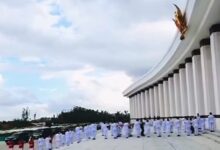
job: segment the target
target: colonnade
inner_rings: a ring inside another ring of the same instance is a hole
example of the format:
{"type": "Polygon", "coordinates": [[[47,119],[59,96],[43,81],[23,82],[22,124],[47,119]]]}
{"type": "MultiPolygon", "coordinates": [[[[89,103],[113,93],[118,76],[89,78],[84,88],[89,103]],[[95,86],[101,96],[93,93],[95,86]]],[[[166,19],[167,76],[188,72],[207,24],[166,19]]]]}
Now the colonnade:
{"type": "Polygon", "coordinates": [[[220,115],[220,24],[216,24],[210,27],[210,38],[201,39],[200,43],[200,47],[191,51],[191,56],[184,59],[186,61],[180,63],[174,70],[170,70],[168,74],[156,82],[129,96],[130,100],[130,110],[131,118],[146,118],[159,116],[162,117],[176,117],[195,116],[197,112],[201,115],[208,115],[210,111],[216,114],[220,115]]]}

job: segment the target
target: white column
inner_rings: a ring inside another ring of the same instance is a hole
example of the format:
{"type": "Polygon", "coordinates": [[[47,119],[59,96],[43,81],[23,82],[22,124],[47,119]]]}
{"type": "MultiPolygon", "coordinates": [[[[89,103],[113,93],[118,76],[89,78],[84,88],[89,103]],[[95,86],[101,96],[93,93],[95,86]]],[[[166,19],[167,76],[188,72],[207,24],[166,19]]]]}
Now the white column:
{"type": "Polygon", "coordinates": [[[154,105],[154,99],[153,92],[153,88],[152,86],[149,90],[150,98],[150,113],[151,117],[154,117],[155,116],[154,105]]]}
{"type": "Polygon", "coordinates": [[[133,117],[136,118],[137,114],[135,113],[137,112],[136,109],[137,109],[136,102],[136,95],[134,95],[133,104],[134,104],[133,109],[134,109],[134,113],[133,117]]]}
{"type": "Polygon", "coordinates": [[[138,118],[141,118],[141,95],[142,94],[138,93],[138,118]]]}
{"type": "Polygon", "coordinates": [[[149,94],[148,90],[145,90],[145,109],[146,107],[145,112],[145,117],[148,118],[150,117],[150,107],[149,98],[149,94]]]}
{"type": "Polygon", "coordinates": [[[196,109],[196,113],[199,113],[201,115],[205,115],[204,99],[203,92],[202,75],[201,67],[201,63],[200,50],[198,49],[192,51],[192,57],[193,73],[194,89],[195,95],[196,109]]]}
{"type": "Polygon", "coordinates": [[[129,97],[129,104],[130,108],[129,106],[130,112],[130,117],[131,119],[133,114],[132,109],[132,97],[129,97]]]}
{"type": "Polygon", "coordinates": [[[169,117],[170,115],[170,108],[169,97],[168,82],[168,78],[164,78],[163,81],[163,88],[164,98],[165,112],[165,117],[169,117]]]}
{"type": "Polygon", "coordinates": [[[145,118],[145,108],[146,110],[145,103],[145,94],[143,90],[141,93],[141,108],[142,112],[141,115],[142,113],[141,118],[145,118]]]}
{"type": "Polygon", "coordinates": [[[213,73],[212,72],[212,63],[211,52],[210,43],[210,39],[204,39],[200,41],[200,46],[201,58],[202,74],[203,86],[204,100],[205,108],[205,112],[206,116],[210,112],[216,113],[215,108],[214,91],[213,73]]]}
{"type": "Polygon", "coordinates": [[[181,116],[181,112],[182,112],[181,108],[181,104],[180,91],[180,85],[179,74],[179,70],[175,69],[177,70],[174,70],[174,76],[173,74],[174,78],[173,76],[174,80],[174,96],[175,102],[176,116],[181,116]]]}
{"type": "MultiPolygon", "coordinates": [[[[215,98],[216,114],[220,115],[220,68],[219,70],[220,66],[220,24],[215,24],[217,25],[213,25],[210,29],[210,31],[211,37],[210,35],[211,48],[212,66],[213,75],[214,85],[214,94],[215,98]]],[[[217,119],[217,127],[220,131],[220,119],[217,119]]]]}
{"type": "Polygon", "coordinates": [[[134,101],[135,97],[133,95],[132,99],[131,104],[132,102],[132,111],[131,118],[135,118],[135,109],[134,111],[135,108],[134,103],[135,99],[134,101]]]}
{"type": "Polygon", "coordinates": [[[190,58],[186,58],[185,62],[187,63],[185,64],[186,70],[186,76],[187,92],[187,96],[188,104],[189,114],[190,116],[194,116],[196,115],[195,106],[196,108],[195,103],[194,88],[193,76],[192,61],[192,59],[190,58]]]}
{"type": "Polygon", "coordinates": [[[187,91],[186,76],[185,64],[180,64],[179,67],[180,84],[180,90],[181,106],[182,114],[180,115],[184,116],[188,116],[189,115],[188,108],[187,91]]]}
{"type": "Polygon", "coordinates": [[[138,94],[136,94],[136,100],[135,98],[136,104],[136,117],[137,119],[139,114],[138,111],[139,111],[138,106],[138,94]]]}
{"type": "Polygon", "coordinates": [[[169,93],[169,97],[170,111],[170,116],[176,116],[175,106],[174,93],[174,87],[173,78],[173,74],[170,74],[168,80],[168,85],[169,93]]]}
{"type": "Polygon", "coordinates": [[[165,117],[164,107],[165,107],[164,103],[164,99],[163,86],[163,82],[161,81],[159,81],[158,86],[159,99],[158,97],[159,101],[159,108],[160,112],[159,116],[161,117],[165,117]]]}
{"type": "Polygon", "coordinates": [[[154,88],[154,104],[155,112],[155,116],[158,116],[159,114],[159,110],[158,97],[158,86],[156,85],[155,84],[153,90],[154,88]]]}

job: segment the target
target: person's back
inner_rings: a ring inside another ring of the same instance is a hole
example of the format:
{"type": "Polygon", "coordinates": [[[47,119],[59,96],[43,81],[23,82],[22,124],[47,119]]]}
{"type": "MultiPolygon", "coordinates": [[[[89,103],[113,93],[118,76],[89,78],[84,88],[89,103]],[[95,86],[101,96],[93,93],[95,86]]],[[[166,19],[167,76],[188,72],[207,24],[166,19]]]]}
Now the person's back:
{"type": "Polygon", "coordinates": [[[215,128],[215,118],[211,112],[210,113],[208,117],[208,121],[209,129],[211,132],[214,132],[215,128]]]}

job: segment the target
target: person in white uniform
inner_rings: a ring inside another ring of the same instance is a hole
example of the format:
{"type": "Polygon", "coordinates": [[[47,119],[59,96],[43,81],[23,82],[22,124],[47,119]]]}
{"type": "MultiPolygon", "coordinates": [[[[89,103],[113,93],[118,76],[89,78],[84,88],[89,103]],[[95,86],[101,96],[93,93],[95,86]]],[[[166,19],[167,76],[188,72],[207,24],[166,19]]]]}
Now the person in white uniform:
{"type": "Polygon", "coordinates": [[[76,142],[79,143],[81,142],[81,131],[79,127],[76,127],[75,130],[75,134],[76,142]]]}
{"type": "Polygon", "coordinates": [[[169,118],[167,118],[166,125],[166,132],[168,137],[170,137],[171,133],[171,128],[172,124],[169,118]]]}
{"type": "Polygon", "coordinates": [[[52,150],[52,141],[50,136],[48,136],[47,138],[46,136],[45,143],[46,150],[52,150]]]}
{"type": "Polygon", "coordinates": [[[177,118],[175,122],[175,126],[177,131],[177,136],[180,136],[181,134],[181,122],[179,118],[177,118]]]}
{"type": "Polygon", "coordinates": [[[113,138],[116,139],[118,138],[118,133],[117,124],[115,123],[113,123],[111,127],[112,133],[113,138]]]}
{"type": "Polygon", "coordinates": [[[128,123],[124,123],[122,130],[122,136],[126,138],[130,137],[129,136],[129,124],[128,123]]]}
{"type": "Polygon", "coordinates": [[[161,120],[158,118],[155,123],[156,129],[157,137],[161,137],[161,127],[162,123],[161,125],[161,120]]]}
{"type": "Polygon", "coordinates": [[[163,119],[162,124],[162,129],[163,133],[166,133],[166,119],[163,119]]]}
{"type": "Polygon", "coordinates": [[[103,123],[103,132],[102,130],[103,134],[104,138],[105,136],[105,139],[108,139],[108,128],[106,123],[103,123]]]}
{"type": "Polygon", "coordinates": [[[56,133],[55,136],[55,146],[57,149],[60,148],[60,139],[61,141],[60,137],[60,133],[56,133]]]}
{"type": "Polygon", "coordinates": [[[151,135],[151,124],[148,119],[147,119],[144,125],[144,132],[145,136],[150,137],[151,135]]]}
{"type": "Polygon", "coordinates": [[[194,131],[194,135],[197,136],[199,135],[199,122],[197,117],[194,117],[193,122],[194,131]]]}
{"type": "Polygon", "coordinates": [[[136,137],[139,138],[140,138],[141,134],[141,129],[139,120],[137,119],[134,124],[133,131],[136,137]]]}
{"type": "Polygon", "coordinates": [[[191,122],[189,118],[187,118],[184,120],[184,124],[187,137],[188,136],[190,136],[191,132],[191,122]]]}
{"type": "Polygon", "coordinates": [[[211,132],[214,132],[215,130],[215,118],[213,114],[211,113],[213,112],[210,112],[208,118],[208,127],[211,132]]]}

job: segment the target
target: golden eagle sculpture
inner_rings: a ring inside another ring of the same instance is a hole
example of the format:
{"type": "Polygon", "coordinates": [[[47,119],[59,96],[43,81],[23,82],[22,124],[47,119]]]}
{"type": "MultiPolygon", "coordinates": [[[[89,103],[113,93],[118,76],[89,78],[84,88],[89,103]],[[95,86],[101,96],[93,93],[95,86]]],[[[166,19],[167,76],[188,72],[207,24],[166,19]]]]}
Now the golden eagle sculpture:
{"type": "Polygon", "coordinates": [[[173,20],[175,23],[177,27],[181,34],[180,40],[184,40],[185,38],[185,34],[188,28],[187,26],[186,17],[186,13],[183,14],[180,9],[175,3],[174,5],[176,8],[175,14],[175,18],[173,20]]]}

